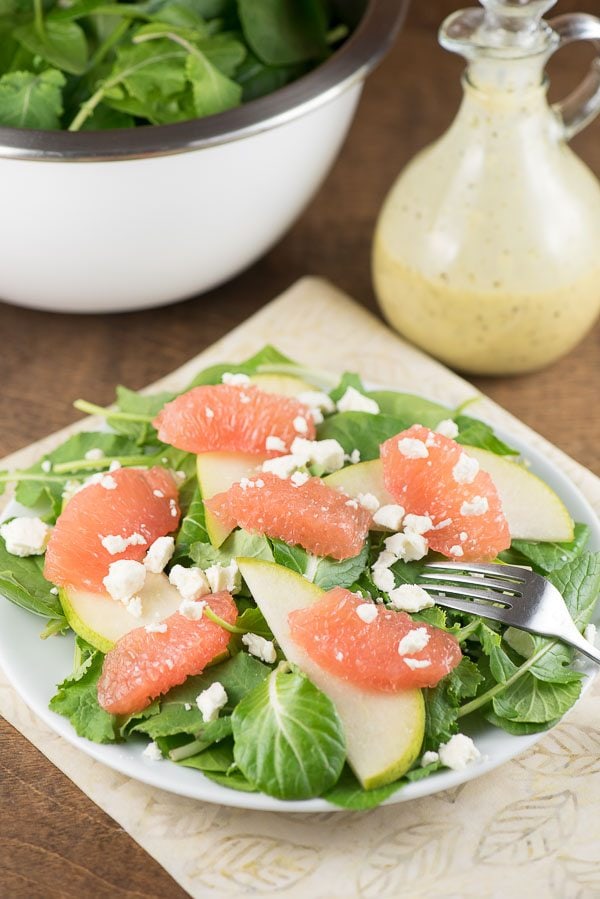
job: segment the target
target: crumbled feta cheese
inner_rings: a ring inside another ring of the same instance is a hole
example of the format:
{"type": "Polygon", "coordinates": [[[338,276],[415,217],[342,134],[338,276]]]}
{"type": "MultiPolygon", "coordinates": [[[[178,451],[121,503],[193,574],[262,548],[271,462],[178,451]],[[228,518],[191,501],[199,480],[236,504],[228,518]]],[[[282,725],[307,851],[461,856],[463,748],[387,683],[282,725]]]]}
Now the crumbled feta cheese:
{"type": "Polygon", "coordinates": [[[38,517],[19,516],[0,526],[0,536],[4,539],[7,552],[15,556],[24,557],[44,554],[52,529],[38,517]]]}
{"type": "Polygon", "coordinates": [[[388,568],[396,562],[398,561],[398,557],[393,553],[387,550],[383,550],[379,555],[373,564],[373,568],[388,568]]]}
{"type": "Polygon", "coordinates": [[[169,581],[177,589],[184,600],[194,601],[210,592],[210,587],[206,576],[202,569],[194,567],[190,568],[185,568],[181,565],[174,565],[169,574],[169,581]]]}
{"type": "Polygon", "coordinates": [[[429,454],[427,447],[424,441],[418,439],[405,437],[400,439],[397,445],[400,452],[405,457],[410,459],[427,458],[429,454]]]}
{"type": "Polygon", "coordinates": [[[140,596],[134,596],[129,599],[124,601],[124,603],[126,610],[132,617],[139,618],[142,616],[142,600],[140,596]]]}
{"type": "Polygon", "coordinates": [[[359,618],[365,623],[369,624],[374,622],[378,615],[377,607],[374,603],[368,602],[366,603],[362,603],[356,607],[355,611],[359,618]]]}
{"type": "Polygon", "coordinates": [[[113,472],[120,469],[122,467],[121,462],[117,461],[119,460],[113,459],[115,460],[112,460],[109,466],[109,472],[113,472]]]}
{"type": "Polygon", "coordinates": [[[464,556],[464,552],[463,548],[459,543],[450,547],[449,551],[450,555],[459,558],[464,556]]]}
{"type": "Polygon", "coordinates": [[[409,613],[416,613],[435,605],[434,599],[421,587],[415,584],[403,584],[390,591],[389,596],[391,605],[397,610],[409,613]]]}
{"type": "Polygon", "coordinates": [[[420,763],[421,767],[426,767],[430,765],[439,761],[439,756],[438,752],[432,751],[426,751],[423,755],[420,763]]]}
{"type": "Polygon", "coordinates": [[[98,461],[104,458],[104,451],[99,448],[92,448],[84,454],[84,459],[88,461],[98,461]]]}
{"type": "Polygon", "coordinates": [[[145,545],[147,541],[141,534],[136,532],[128,537],[123,537],[119,535],[108,535],[101,538],[101,544],[112,556],[125,551],[128,546],[139,545],[145,545]]]}
{"type": "Polygon", "coordinates": [[[169,501],[170,513],[172,517],[178,517],[179,513],[176,501],[174,499],[170,499],[169,501]]]}
{"type": "Polygon", "coordinates": [[[259,478],[255,480],[255,487],[260,489],[264,487],[265,485],[265,481],[259,478]]]}
{"type": "Polygon", "coordinates": [[[395,534],[385,539],[385,547],[405,562],[419,560],[427,554],[428,550],[428,540],[422,535],[412,531],[395,534]]]}
{"type": "Polygon", "coordinates": [[[315,408],[310,408],[309,412],[315,425],[319,425],[324,421],[324,417],[321,411],[315,408]]]}
{"type": "Polygon", "coordinates": [[[398,653],[403,656],[418,652],[425,648],[429,642],[430,636],[426,628],[422,627],[418,627],[408,632],[400,641],[398,647],[398,653]]]}
{"type": "Polygon", "coordinates": [[[297,469],[305,465],[305,458],[290,454],[266,460],[263,464],[261,471],[271,473],[282,479],[289,478],[292,473],[297,469]]]}
{"type": "Polygon", "coordinates": [[[215,564],[206,569],[204,572],[210,586],[212,593],[217,593],[221,591],[227,591],[230,593],[237,593],[241,588],[241,576],[236,562],[233,559],[228,566],[219,564],[215,564]]]}
{"type": "Polygon", "coordinates": [[[317,409],[327,413],[331,413],[335,411],[335,405],[331,398],[326,393],[319,391],[306,391],[299,394],[297,398],[299,401],[307,406],[312,410],[317,409]]]}
{"type": "Polygon", "coordinates": [[[380,410],[377,402],[370,398],[365,396],[353,387],[349,386],[346,390],[344,394],[337,403],[337,408],[339,412],[366,412],[372,414],[378,414],[380,410]]]}
{"type": "Polygon", "coordinates": [[[206,406],[204,412],[205,410],[205,416],[208,420],[213,419],[215,415],[214,411],[211,407],[207,406],[206,406]]]}
{"type": "Polygon", "coordinates": [[[359,503],[354,499],[350,499],[345,502],[345,506],[346,506],[355,510],[359,508],[359,503]]]}
{"type": "Polygon", "coordinates": [[[393,572],[389,568],[379,567],[373,567],[371,571],[371,578],[376,587],[383,592],[390,593],[394,588],[395,584],[395,580],[393,572]]]}
{"type": "Polygon", "coordinates": [[[146,575],[146,570],[143,564],[134,560],[122,559],[109,564],[109,574],[103,578],[103,583],[111,597],[116,600],[126,603],[142,590],[146,575]]]}
{"type": "Polygon", "coordinates": [[[410,531],[417,534],[424,534],[433,528],[433,522],[429,516],[423,515],[408,514],[404,517],[403,524],[405,531],[410,531]]]}
{"type": "Polygon", "coordinates": [[[361,454],[359,449],[354,448],[351,453],[345,456],[345,460],[353,464],[358,464],[361,459],[361,454]]]}
{"type": "Polygon", "coordinates": [[[153,491],[153,495],[158,498],[164,498],[165,496],[164,492],[159,489],[154,489],[153,491]]]}
{"type": "Polygon", "coordinates": [[[273,435],[268,435],[265,442],[265,447],[268,452],[272,451],[285,453],[287,449],[285,442],[279,436],[273,435]]]}
{"type": "Polygon", "coordinates": [[[343,661],[344,657],[344,653],[340,651],[338,651],[335,653],[335,657],[337,661],[343,661]]]}
{"type": "Polygon", "coordinates": [[[439,530],[451,525],[453,520],[450,518],[446,518],[436,524],[434,528],[435,530],[439,530]]]}
{"type": "Polygon", "coordinates": [[[227,694],[222,684],[218,680],[203,691],[196,697],[196,704],[202,715],[204,723],[208,723],[217,719],[220,711],[226,704],[228,700],[227,694]]]}
{"type": "Polygon", "coordinates": [[[295,487],[299,487],[306,483],[310,479],[310,475],[305,472],[297,471],[292,474],[290,479],[292,483],[295,487]]]}
{"type": "Polygon", "coordinates": [[[586,627],[583,635],[586,640],[594,646],[596,642],[596,637],[597,629],[595,624],[589,623],[586,627]]]}
{"type": "Polygon", "coordinates": [[[52,469],[52,462],[49,460],[44,460],[41,464],[41,468],[44,473],[49,473],[52,469]]]}
{"type": "Polygon", "coordinates": [[[274,663],[277,658],[276,651],[273,642],[266,639],[256,634],[250,633],[242,635],[242,642],[247,648],[250,654],[269,664],[274,663]]]}
{"type": "Polygon", "coordinates": [[[359,493],[356,497],[359,504],[369,512],[374,513],[379,509],[380,505],[378,498],[371,493],[359,493]]]}
{"type": "Polygon", "coordinates": [[[179,613],[184,617],[190,620],[199,620],[203,617],[204,609],[207,604],[205,600],[193,600],[183,599],[178,609],[179,613]]]}
{"type": "Polygon", "coordinates": [[[468,536],[467,532],[462,531],[459,535],[459,538],[461,542],[463,542],[467,541],[468,537],[468,536]]]}
{"type": "Polygon", "coordinates": [[[471,484],[475,479],[479,471],[479,464],[478,460],[468,455],[462,451],[459,458],[452,470],[452,474],[454,481],[460,484],[471,484]]]}
{"type": "Polygon", "coordinates": [[[101,477],[99,481],[100,486],[107,490],[111,490],[116,489],[117,483],[115,479],[109,474],[101,477]]]}
{"type": "Polygon", "coordinates": [[[166,622],[158,622],[156,623],[152,623],[145,626],[145,631],[149,633],[166,633],[167,629],[167,625],[166,622]]]}
{"type": "Polygon", "coordinates": [[[343,467],[344,463],[344,450],[337,440],[333,439],[327,439],[319,441],[312,441],[302,438],[297,438],[293,441],[291,449],[292,454],[302,459],[302,464],[308,464],[312,463],[321,467],[326,472],[333,472],[343,467]]]}
{"type": "Polygon", "coordinates": [[[403,656],[403,660],[408,667],[412,670],[423,669],[431,666],[431,660],[422,660],[403,656]]]}
{"type": "Polygon", "coordinates": [[[55,586],[51,588],[49,592],[54,595],[58,595],[59,591],[58,587],[55,586]]]}
{"type": "Polygon", "coordinates": [[[186,711],[190,711],[192,708],[192,707],[191,703],[187,702],[184,703],[184,708],[186,711]]]}
{"type": "Polygon", "coordinates": [[[451,419],[445,419],[440,421],[435,430],[437,433],[450,439],[455,439],[458,435],[459,429],[455,421],[451,419]]]}
{"type": "Polygon", "coordinates": [[[390,530],[397,531],[401,528],[406,509],[400,505],[394,504],[387,504],[380,507],[373,516],[373,521],[379,526],[390,530]]]}
{"type": "Polygon", "coordinates": [[[147,570],[153,573],[161,573],[174,554],[175,542],[173,536],[163,536],[156,539],[149,548],[143,561],[147,570]]]}
{"type": "Polygon", "coordinates": [[[439,758],[443,765],[454,770],[463,770],[470,763],[479,759],[482,756],[470,737],[460,733],[452,736],[448,742],[440,745],[439,750],[439,758]]]}
{"type": "Polygon", "coordinates": [[[143,757],[147,758],[153,761],[159,761],[163,759],[162,754],[157,744],[152,740],[147,746],[142,753],[143,757]]]}
{"type": "Polygon", "coordinates": [[[474,496],[471,501],[464,501],[461,506],[460,510],[460,514],[464,516],[477,516],[485,514],[489,510],[489,505],[487,497],[478,496],[474,496]]]}
{"type": "Polygon", "coordinates": [[[255,486],[254,481],[246,477],[242,477],[239,482],[239,486],[244,491],[255,486]]]}
{"type": "Polygon", "coordinates": [[[246,386],[250,384],[250,380],[249,376],[243,373],[237,373],[225,372],[222,376],[222,383],[231,386],[241,387],[242,386],[246,386]]]}
{"type": "Polygon", "coordinates": [[[293,420],[293,426],[295,431],[300,434],[306,434],[308,431],[308,424],[305,417],[298,415],[293,420]]]}

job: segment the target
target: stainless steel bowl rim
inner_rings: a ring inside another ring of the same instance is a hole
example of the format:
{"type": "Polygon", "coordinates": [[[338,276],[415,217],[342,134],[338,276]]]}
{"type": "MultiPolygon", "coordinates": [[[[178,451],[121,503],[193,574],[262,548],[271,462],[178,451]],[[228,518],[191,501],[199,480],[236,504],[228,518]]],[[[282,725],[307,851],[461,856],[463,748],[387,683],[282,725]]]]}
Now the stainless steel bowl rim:
{"type": "Polygon", "coordinates": [[[217,115],[169,125],[136,127],[125,129],[88,132],[49,131],[0,127],[0,158],[57,162],[90,162],[145,158],[177,154],[232,142],[285,124],[333,100],[355,83],[364,79],[383,57],[397,36],[405,16],[409,0],[370,0],[360,22],[348,40],[327,61],[296,81],[266,96],[217,115]]]}

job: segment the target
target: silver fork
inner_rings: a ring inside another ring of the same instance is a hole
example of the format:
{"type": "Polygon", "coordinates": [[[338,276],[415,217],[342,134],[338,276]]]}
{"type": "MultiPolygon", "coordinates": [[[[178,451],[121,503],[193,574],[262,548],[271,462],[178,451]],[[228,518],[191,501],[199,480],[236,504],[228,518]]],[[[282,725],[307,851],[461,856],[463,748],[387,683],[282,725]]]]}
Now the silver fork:
{"type": "Polygon", "coordinates": [[[434,562],[426,565],[421,575],[420,586],[435,598],[435,602],[441,606],[490,619],[539,635],[555,638],[570,645],[600,664],[600,651],[584,638],[573,621],[558,589],[543,577],[527,569],[510,565],[450,562],[434,562]]]}

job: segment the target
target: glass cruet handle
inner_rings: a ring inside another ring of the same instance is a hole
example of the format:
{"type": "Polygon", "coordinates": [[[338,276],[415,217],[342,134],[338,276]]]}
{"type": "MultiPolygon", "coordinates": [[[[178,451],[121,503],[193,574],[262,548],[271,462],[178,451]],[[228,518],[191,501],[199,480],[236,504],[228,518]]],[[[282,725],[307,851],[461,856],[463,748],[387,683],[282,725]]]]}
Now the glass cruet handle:
{"type": "Polygon", "coordinates": [[[559,38],[557,49],[575,41],[590,41],[595,44],[598,54],[592,63],[590,70],[578,87],[563,100],[553,105],[553,109],[562,124],[565,140],[569,140],[588,125],[600,112],[600,18],[584,13],[559,15],[548,22],[559,38]]]}

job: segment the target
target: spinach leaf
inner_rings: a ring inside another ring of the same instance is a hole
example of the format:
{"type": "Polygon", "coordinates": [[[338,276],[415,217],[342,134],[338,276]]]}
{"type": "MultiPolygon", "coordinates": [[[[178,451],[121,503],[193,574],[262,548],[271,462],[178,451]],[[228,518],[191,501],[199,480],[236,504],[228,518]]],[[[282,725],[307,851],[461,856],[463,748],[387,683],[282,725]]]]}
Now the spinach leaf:
{"type": "Polygon", "coordinates": [[[493,429],[488,425],[480,420],[471,418],[467,416],[459,415],[454,418],[459,430],[459,434],[456,439],[458,443],[463,445],[481,448],[490,451],[497,455],[518,455],[518,450],[512,448],[494,434],[493,429]]]}
{"type": "Polygon", "coordinates": [[[117,719],[99,706],[97,694],[97,684],[102,670],[103,654],[89,646],[78,637],[76,641],[82,655],[81,662],[74,672],[59,685],[56,693],[48,705],[51,710],[68,718],[78,735],[98,743],[111,743],[116,741],[118,737],[117,719]]]}
{"type": "Polygon", "coordinates": [[[187,512],[181,523],[180,529],[177,535],[175,546],[175,551],[172,562],[180,564],[187,559],[191,559],[190,552],[192,545],[204,543],[208,545],[208,534],[206,528],[204,504],[198,487],[196,487],[187,512]]]}
{"type": "Polygon", "coordinates": [[[336,439],[348,454],[355,449],[359,449],[361,461],[366,461],[379,458],[380,452],[380,446],[384,441],[409,427],[410,423],[396,417],[382,414],[376,416],[372,414],[363,412],[341,412],[328,417],[318,427],[318,439],[336,439]]]}
{"type": "Polygon", "coordinates": [[[315,0],[238,0],[238,10],[245,37],[251,48],[262,61],[270,65],[286,65],[321,58],[327,54],[327,21],[322,4],[315,0]]]}
{"type": "Polygon", "coordinates": [[[516,721],[501,717],[490,709],[484,712],[484,718],[491,724],[504,730],[510,734],[516,736],[528,735],[551,729],[559,722],[559,718],[539,723],[524,722],[516,721]]]}
{"type": "MultiPolygon", "coordinates": [[[[522,564],[529,564],[542,574],[547,574],[563,567],[566,563],[571,562],[578,558],[584,551],[589,539],[590,529],[586,524],[576,523],[574,529],[574,541],[564,543],[548,542],[537,542],[521,540],[513,540],[509,552],[517,552],[519,560],[522,564]]],[[[504,553],[500,557],[504,559],[504,553]]]]}
{"type": "Polygon", "coordinates": [[[32,54],[39,57],[51,65],[70,74],[81,75],[85,71],[88,57],[88,51],[86,37],[80,26],[74,22],[53,21],[50,17],[44,24],[43,33],[39,31],[36,24],[32,22],[18,27],[13,33],[14,37],[32,54]]]}
{"type": "Polygon", "coordinates": [[[238,84],[227,77],[203,54],[199,51],[188,56],[186,62],[186,75],[192,86],[195,113],[199,116],[211,115],[235,107],[241,102],[242,90],[238,84]]]}
{"type": "Polygon", "coordinates": [[[255,607],[251,607],[244,610],[238,618],[236,623],[238,627],[242,628],[249,632],[256,634],[272,641],[274,638],[268,624],[259,608],[255,607]]]}
{"type": "Polygon", "coordinates": [[[359,375],[354,372],[344,372],[338,384],[329,394],[332,400],[336,403],[341,399],[349,387],[351,387],[363,394],[367,394],[366,388],[365,388],[359,375]]]}
{"type": "Polygon", "coordinates": [[[406,423],[406,428],[417,423],[429,428],[434,428],[444,419],[453,418],[453,411],[447,407],[413,394],[382,390],[369,392],[368,396],[377,402],[381,413],[398,418],[406,423]]]}
{"type": "Polygon", "coordinates": [[[514,721],[532,723],[544,723],[559,718],[573,705],[580,695],[581,683],[576,681],[558,684],[539,680],[527,672],[493,699],[493,709],[496,715],[514,721]]]}
{"type": "Polygon", "coordinates": [[[60,118],[63,110],[62,89],[67,81],[59,70],[50,68],[40,73],[21,71],[8,72],[0,78],[0,124],[9,127],[41,129],[53,130],[60,127],[60,118]]]}
{"type": "Polygon", "coordinates": [[[585,552],[558,570],[550,572],[548,579],[561,593],[570,615],[581,632],[590,621],[596,604],[600,595],[600,552],[585,552]]]}
{"type": "Polygon", "coordinates": [[[336,783],[343,768],[346,752],[342,726],[333,703],[306,678],[299,673],[276,669],[270,676],[244,698],[234,710],[232,718],[234,738],[234,755],[237,765],[248,780],[269,795],[284,799],[306,799],[320,795],[336,783]]]}
{"type": "Polygon", "coordinates": [[[193,543],[189,550],[189,554],[196,564],[203,568],[207,568],[216,563],[229,564],[231,560],[240,557],[255,558],[273,562],[273,556],[268,539],[262,535],[252,534],[242,529],[237,529],[229,536],[219,548],[206,543],[193,543]]]}
{"type": "Polygon", "coordinates": [[[323,797],[332,804],[351,810],[367,810],[378,806],[402,787],[405,782],[401,779],[385,786],[369,790],[364,790],[348,765],[345,765],[338,781],[332,788],[325,793],[323,797]]]}
{"type": "Polygon", "coordinates": [[[255,374],[262,366],[281,365],[294,365],[293,360],[280,353],[275,347],[267,345],[261,350],[241,363],[218,363],[199,372],[188,386],[187,390],[197,386],[221,384],[223,374],[228,372],[235,373],[241,373],[249,375],[255,374]]]}
{"type": "Polygon", "coordinates": [[[205,770],[203,772],[204,776],[210,780],[222,786],[242,792],[258,792],[257,787],[250,783],[240,771],[236,769],[225,774],[220,772],[205,770]]]}
{"type": "MultiPolygon", "coordinates": [[[[116,390],[116,408],[122,412],[155,417],[165,404],[173,399],[175,395],[170,392],[164,392],[147,395],[130,390],[120,384],[116,390]]],[[[107,421],[110,427],[119,434],[125,435],[134,440],[137,445],[152,445],[159,443],[155,429],[151,424],[140,422],[131,422],[109,417],[107,421]]]]}
{"type": "Polygon", "coordinates": [[[197,754],[177,761],[177,763],[185,767],[189,767],[206,772],[216,772],[225,775],[234,764],[233,753],[233,744],[230,740],[210,746],[197,754]]]}
{"type": "Polygon", "coordinates": [[[5,541],[0,537],[0,594],[16,605],[32,613],[61,622],[66,626],[66,622],[58,596],[51,593],[53,585],[44,578],[43,574],[44,560],[43,556],[18,557],[9,553],[6,549],[5,541]]]}
{"type": "Polygon", "coordinates": [[[253,690],[270,674],[272,669],[254,657],[244,652],[236,655],[232,658],[218,664],[209,667],[200,675],[188,677],[184,684],[169,691],[161,705],[161,709],[171,704],[182,705],[186,703],[194,704],[196,697],[213,683],[217,681],[221,683],[227,693],[228,702],[224,710],[229,711],[233,709],[247,693],[253,690]]]}
{"type": "Polygon", "coordinates": [[[309,554],[300,546],[290,545],[276,538],[271,538],[270,540],[274,561],[278,564],[288,568],[300,574],[306,573],[309,558],[309,554]]]}
{"type": "Polygon", "coordinates": [[[368,539],[361,551],[357,556],[341,561],[328,558],[322,558],[317,565],[314,579],[314,583],[325,590],[329,590],[337,586],[346,588],[352,586],[359,578],[368,562],[369,552],[368,539]]]}

